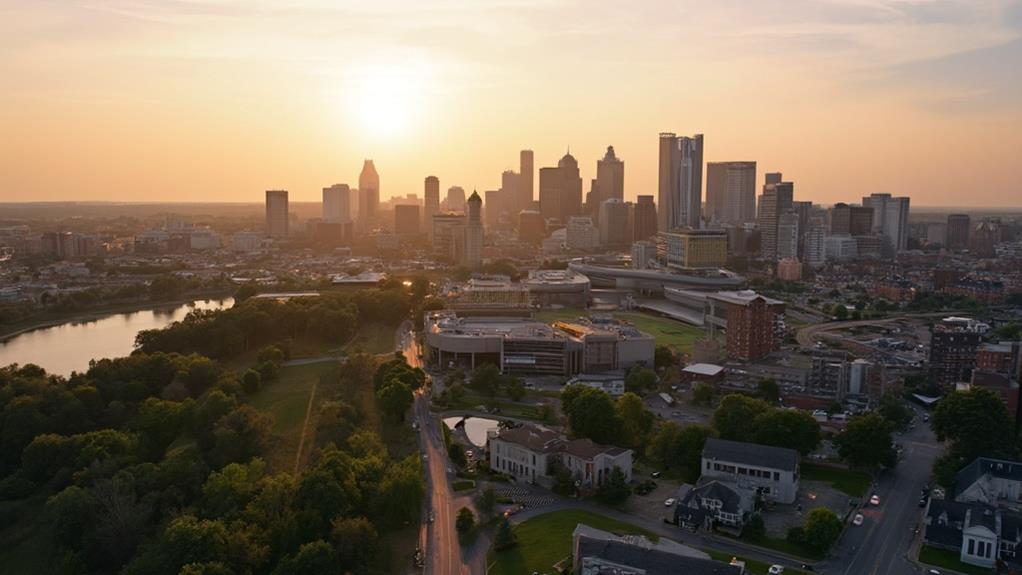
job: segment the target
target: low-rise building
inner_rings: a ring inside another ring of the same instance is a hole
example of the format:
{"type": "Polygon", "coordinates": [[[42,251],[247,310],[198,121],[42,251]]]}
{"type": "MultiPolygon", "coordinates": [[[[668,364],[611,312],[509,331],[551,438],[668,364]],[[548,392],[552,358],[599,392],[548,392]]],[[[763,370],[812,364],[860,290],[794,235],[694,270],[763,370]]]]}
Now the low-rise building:
{"type": "Polygon", "coordinates": [[[680,527],[694,530],[701,528],[709,530],[718,525],[739,532],[755,508],[755,498],[753,492],[739,488],[735,485],[712,479],[700,481],[698,486],[684,485],[680,488],[674,513],[675,523],[680,527]]]}
{"type": "Polygon", "coordinates": [[[559,433],[539,426],[526,424],[517,427],[493,431],[488,434],[489,463],[492,469],[534,483],[553,485],[554,461],[568,470],[579,486],[593,488],[600,486],[607,480],[615,467],[621,470],[627,481],[631,481],[633,452],[628,449],[597,444],[588,439],[569,440],[559,433]]]}
{"type": "Polygon", "coordinates": [[[716,386],[722,383],[725,378],[725,368],[719,365],[706,363],[695,363],[689,365],[682,369],[680,376],[682,382],[694,385],[700,383],[705,383],[716,386]]]}
{"type": "Polygon", "coordinates": [[[581,575],[744,575],[745,569],[740,565],[728,564],[712,560],[708,554],[691,547],[663,538],[653,542],[641,535],[617,535],[579,523],[572,534],[571,573],[581,575]]]}
{"type": "Polygon", "coordinates": [[[706,441],[702,454],[701,463],[702,476],[736,484],[740,488],[752,490],[768,500],[784,503],[794,502],[798,489],[800,473],[798,452],[792,449],[719,439],[711,438],[706,441]]]}

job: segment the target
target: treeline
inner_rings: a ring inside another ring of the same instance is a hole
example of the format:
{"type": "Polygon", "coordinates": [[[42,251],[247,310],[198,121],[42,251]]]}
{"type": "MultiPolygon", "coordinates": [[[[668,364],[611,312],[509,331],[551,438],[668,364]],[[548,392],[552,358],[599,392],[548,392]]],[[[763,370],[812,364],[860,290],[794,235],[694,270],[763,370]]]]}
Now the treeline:
{"type": "Polygon", "coordinates": [[[351,340],[361,323],[382,323],[395,326],[408,317],[411,310],[411,297],[402,289],[376,289],[344,293],[327,293],[315,298],[294,298],[284,301],[268,299],[250,299],[225,310],[194,310],[182,320],[161,329],[141,331],[136,337],[136,348],[143,353],[163,352],[196,353],[219,359],[229,358],[240,353],[267,345],[295,339],[310,338],[329,343],[340,344],[351,340]]]}

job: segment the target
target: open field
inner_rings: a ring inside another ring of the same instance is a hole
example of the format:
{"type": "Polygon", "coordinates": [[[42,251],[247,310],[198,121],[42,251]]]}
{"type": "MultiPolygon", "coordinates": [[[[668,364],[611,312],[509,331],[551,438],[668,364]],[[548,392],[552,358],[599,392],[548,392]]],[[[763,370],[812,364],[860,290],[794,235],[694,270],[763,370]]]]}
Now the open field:
{"type": "Polygon", "coordinates": [[[535,571],[550,573],[554,564],[571,554],[571,535],[578,523],[582,523],[596,528],[621,534],[643,534],[655,540],[656,535],[636,526],[583,510],[563,510],[540,515],[525,521],[513,529],[519,544],[510,550],[500,552],[491,552],[487,562],[492,566],[487,573],[491,575],[518,575],[535,571]]]}
{"type": "Polygon", "coordinates": [[[832,487],[853,497],[862,497],[867,491],[872,482],[872,478],[867,474],[863,472],[804,462],[801,466],[802,480],[829,482],[832,487]]]}
{"type": "MultiPolygon", "coordinates": [[[[695,340],[705,336],[704,330],[678,321],[641,312],[625,311],[608,312],[616,319],[629,322],[638,329],[651,335],[656,339],[656,343],[669,346],[682,353],[690,353],[695,340]]],[[[570,320],[593,313],[605,313],[573,308],[568,308],[559,310],[545,310],[536,313],[536,319],[547,323],[559,320],[570,320]]]]}

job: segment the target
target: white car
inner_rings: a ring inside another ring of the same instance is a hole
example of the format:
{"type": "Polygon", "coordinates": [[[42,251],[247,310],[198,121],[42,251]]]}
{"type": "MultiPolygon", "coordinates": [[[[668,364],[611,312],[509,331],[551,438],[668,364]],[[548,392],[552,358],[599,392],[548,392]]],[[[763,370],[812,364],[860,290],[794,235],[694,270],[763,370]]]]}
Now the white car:
{"type": "Polygon", "coordinates": [[[874,494],[870,499],[870,504],[874,506],[876,506],[880,504],[880,500],[879,496],[874,494]]]}
{"type": "Polygon", "coordinates": [[[856,526],[861,526],[863,523],[864,519],[863,514],[859,513],[854,516],[852,523],[856,526]]]}
{"type": "Polygon", "coordinates": [[[668,498],[664,503],[665,507],[670,507],[676,504],[676,499],[674,498],[668,498]]]}
{"type": "Polygon", "coordinates": [[[784,571],[784,567],[778,564],[774,564],[769,567],[768,572],[769,575],[781,575],[784,571]]]}

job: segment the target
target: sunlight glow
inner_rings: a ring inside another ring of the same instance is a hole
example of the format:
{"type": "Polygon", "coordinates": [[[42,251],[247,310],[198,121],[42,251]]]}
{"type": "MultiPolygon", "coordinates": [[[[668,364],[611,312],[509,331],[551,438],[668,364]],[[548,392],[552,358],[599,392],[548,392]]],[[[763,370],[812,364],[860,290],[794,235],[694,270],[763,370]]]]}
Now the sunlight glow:
{"type": "Polygon", "coordinates": [[[413,69],[394,66],[374,66],[364,68],[358,71],[353,89],[353,100],[351,109],[357,121],[368,135],[391,138],[408,131],[415,119],[421,99],[422,91],[421,76],[413,69]]]}

